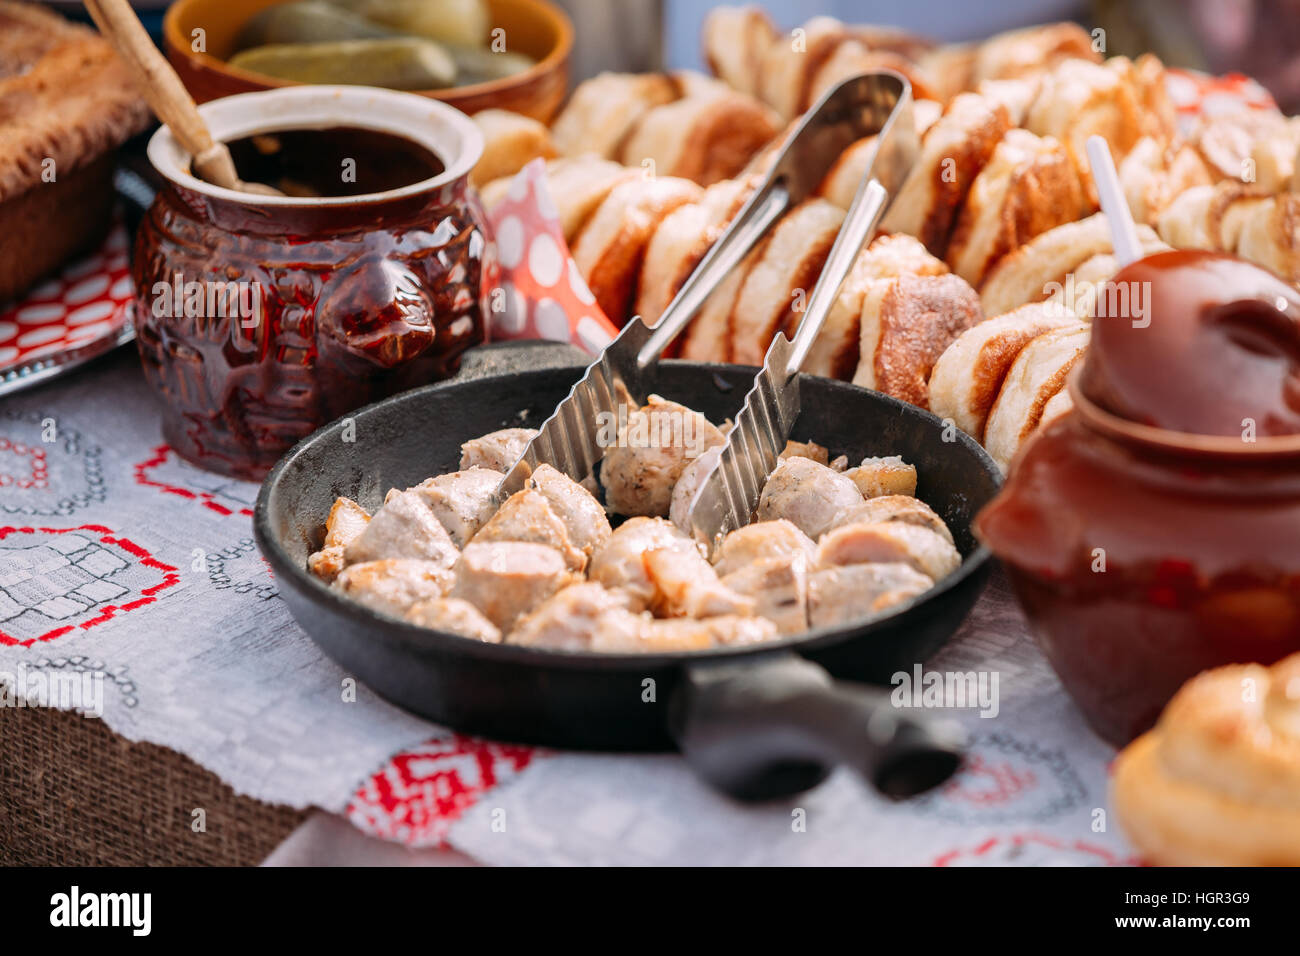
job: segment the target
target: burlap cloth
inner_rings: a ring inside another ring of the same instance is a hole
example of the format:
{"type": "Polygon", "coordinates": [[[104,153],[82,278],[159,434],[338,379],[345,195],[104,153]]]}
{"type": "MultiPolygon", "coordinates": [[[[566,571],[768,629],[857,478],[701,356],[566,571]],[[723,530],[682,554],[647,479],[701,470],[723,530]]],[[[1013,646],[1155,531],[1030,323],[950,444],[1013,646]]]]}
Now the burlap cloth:
{"type": "Polygon", "coordinates": [[[259,863],[307,817],[307,812],[238,796],[214,774],[175,751],[149,743],[133,743],[112,732],[102,721],[59,710],[0,708],[0,865],[128,866],[133,865],[250,865],[259,863]],[[205,831],[196,833],[192,826],[195,808],[204,810],[205,831]]]}

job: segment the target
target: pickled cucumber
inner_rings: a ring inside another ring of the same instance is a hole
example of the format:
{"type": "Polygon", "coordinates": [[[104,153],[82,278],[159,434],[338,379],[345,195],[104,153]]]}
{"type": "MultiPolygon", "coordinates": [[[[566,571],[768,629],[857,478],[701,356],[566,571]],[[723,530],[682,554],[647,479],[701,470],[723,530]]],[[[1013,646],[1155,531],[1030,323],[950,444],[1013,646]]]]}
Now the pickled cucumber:
{"type": "Polygon", "coordinates": [[[396,37],[319,43],[273,44],[242,51],[229,60],[230,65],[282,79],[306,83],[365,85],[401,90],[424,90],[444,88],[453,84],[456,78],[456,66],[450,55],[438,44],[422,38],[396,37]]]}
{"type": "Polygon", "coordinates": [[[321,0],[302,0],[296,2],[268,7],[251,18],[240,31],[237,47],[241,50],[272,44],[308,43],[383,38],[397,35],[392,29],[373,22],[351,11],[321,0]]]}
{"type": "Polygon", "coordinates": [[[457,84],[464,85],[500,79],[515,75],[532,67],[536,63],[533,59],[523,54],[504,52],[496,53],[488,49],[474,48],[448,44],[446,48],[456,65],[458,73],[457,84]]]}
{"type": "Polygon", "coordinates": [[[491,23],[488,10],[483,0],[327,0],[333,4],[374,22],[400,32],[467,47],[482,47],[488,40],[491,23]]]}

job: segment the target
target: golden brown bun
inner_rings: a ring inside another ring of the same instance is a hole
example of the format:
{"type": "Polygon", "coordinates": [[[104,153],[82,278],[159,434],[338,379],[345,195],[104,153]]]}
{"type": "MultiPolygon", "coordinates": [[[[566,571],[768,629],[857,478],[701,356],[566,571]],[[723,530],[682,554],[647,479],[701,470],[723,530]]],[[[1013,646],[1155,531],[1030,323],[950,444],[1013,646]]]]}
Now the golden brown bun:
{"type": "Polygon", "coordinates": [[[933,366],[950,344],[964,331],[983,320],[978,296],[968,283],[956,276],[919,276],[905,275],[895,279],[884,279],[871,283],[864,298],[860,322],[860,358],[853,382],[925,408],[929,405],[928,383],[933,366]]]}
{"type": "Polygon", "coordinates": [[[960,335],[946,350],[935,365],[929,383],[930,410],[940,417],[950,419],[961,429],[979,440],[983,439],[985,422],[1012,365],[1024,347],[1044,333],[1057,329],[1078,326],[1077,318],[1056,304],[1034,303],[977,324],[960,335]]]}
{"type": "Polygon", "coordinates": [[[808,98],[808,90],[819,68],[849,36],[844,24],[832,17],[820,16],[811,19],[802,26],[776,38],[765,51],[760,69],[759,98],[775,110],[783,120],[791,120],[801,112],[808,98]]]}
{"type": "Polygon", "coordinates": [[[815,71],[805,90],[800,112],[808,110],[829,90],[841,82],[861,73],[884,69],[891,70],[905,77],[911,83],[914,99],[931,100],[938,98],[938,91],[922,67],[898,53],[871,48],[865,43],[856,39],[847,39],[837,45],[815,71]]]}
{"type": "Polygon", "coordinates": [[[1041,136],[1052,136],[1064,143],[1080,174],[1080,179],[1092,208],[1097,208],[1097,193],[1089,169],[1085,143],[1092,134],[1100,135],[1106,139],[1118,163],[1148,129],[1142,113],[1141,91],[1134,87],[1130,71],[1099,65],[1080,58],[1061,62],[1054,70],[1043,75],[1041,88],[1026,117],[1025,128],[1041,136]]]}
{"type": "Polygon", "coordinates": [[[728,180],[711,185],[699,200],[675,209],[660,222],[646,248],[637,295],[636,313],[649,323],[655,323],[691,273],[742,205],[749,192],[746,184],[739,180],[728,180]]]}
{"type": "Polygon", "coordinates": [[[950,232],[969,188],[1011,125],[1006,108],[977,94],[960,94],[950,102],[942,115],[926,133],[918,161],[883,220],[881,230],[885,232],[904,232],[918,237],[933,254],[942,257],[946,250],[950,232]]]}
{"type": "MultiPolygon", "coordinates": [[[[1053,284],[1061,285],[1080,264],[1100,252],[1112,252],[1110,233],[1104,214],[1098,213],[1085,219],[1064,224],[1044,232],[1001,259],[987,275],[980,291],[984,312],[990,315],[1000,315],[1031,302],[1042,301],[1054,292],[1053,284]]],[[[1149,227],[1138,225],[1137,233],[1144,252],[1150,253],[1167,247],[1149,227]]]]}
{"type": "Polygon", "coordinates": [[[756,6],[724,7],[711,9],[705,20],[703,28],[703,43],[704,55],[711,72],[738,91],[754,96],[759,94],[762,64],[768,48],[778,41],[778,32],[766,12],[756,6]]]}
{"type": "Polygon", "coordinates": [[[1300,866],[1300,655],[1292,655],[1269,668],[1256,664],[1230,665],[1205,672],[1187,682],[1168,704],[1156,727],[1126,747],[1115,760],[1111,796],[1121,826],[1147,862],[1158,865],[1197,866],[1300,866]]]}
{"type": "Polygon", "coordinates": [[[1168,145],[1177,134],[1177,113],[1168,92],[1168,81],[1164,65],[1160,59],[1151,53],[1145,53],[1133,61],[1121,56],[1113,57],[1106,62],[1107,67],[1118,72],[1126,84],[1133,88],[1141,110],[1140,121],[1143,136],[1152,137],[1168,145]]]}
{"type": "Polygon", "coordinates": [[[552,134],[556,147],[562,154],[573,156],[592,153],[608,159],[617,158],[618,149],[646,112],[657,106],[672,102],[680,97],[680,89],[671,77],[659,73],[633,74],[605,72],[585,81],[577,86],[563,110],[553,123],[552,134]]]}
{"type": "Polygon", "coordinates": [[[826,200],[813,199],[805,201],[784,216],[772,230],[764,253],[749,272],[732,309],[729,321],[731,346],[729,360],[741,364],[760,365],[775,333],[783,329],[790,335],[802,316],[802,304],[813,288],[844,218],[844,212],[826,200]]]}
{"type": "Polygon", "coordinates": [[[1272,271],[1294,285],[1300,283],[1300,193],[1286,192],[1270,198],[1266,203],[1252,208],[1241,223],[1235,247],[1236,254],[1272,271]]]}
{"type": "Polygon", "coordinates": [[[1119,165],[1118,174],[1125,197],[1135,221],[1153,225],[1172,200],[1193,187],[1211,184],[1212,177],[1199,153],[1187,143],[1165,144],[1155,137],[1147,136],[1138,141],[1119,165]]]}
{"type": "Polygon", "coordinates": [[[978,55],[978,46],[974,44],[954,44],[941,46],[926,52],[918,58],[919,65],[931,79],[934,85],[936,98],[945,103],[960,93],[973,89],[975,61],[978,55]]]}
{"type": "Polygon", "coordinates": [[[1026,344],[1008,370],[985,424],[983,443],[990,456],[1005,472],[1022,446],[1040,427],[1046,406],[1065,386],[1069,372],[1087,349],[1091,327],[1085,322],[1073,326],[1046,332],[1026,344]]]}
{"type": "Polygon", "coordinates": [[[770,111],[753,98],[737,92],[727,90],[697,93],[646,112],[620,148],[619,159],[629,166],[647,166],[653,175],[682,177],[706,186],[734,176],[743,170],[752,157],[771,141],[778,131],[777,121],[770,111]]]}
{"type": "Polygon", "coordinates": [[[475,187],[503,177],[512,176],[534,158],[552,159],[558,154],[547,127],[534,119],[505,110],[490,109],[479,112],[472,117],[484,138],[484,149],[480,159],[470,174],[470,181],[475,187]]]}
{"type": "Polygon", "coordinates": [[[851,379],[859,363],[861,313],[864,297],[872,282],[908,274],[919,275],[942,275],[948,272],[946,265],[928,252],[916,238],[903,234],[879,235],[858,256],[828,316],[803,365],[806,373],[846,380],[851,379]]]}
{"type": "Polygon", "coordinates": [[[673,210],[701,196],[700,188],[687,180],[671,177],[637,177],[623,182],[613,188],[582,229],[573,248],[573,257],[590,290],[607,317],[620,327],[626,321],[637,283],[646,246],[659,223],[673,210]]]}
{"type": "Polygon", "coordinates": [[[1201,186],[1189,189],[1174,199],[1158,217],[1157,228],[1162,239],[1177,248],[1199,248],[1235,254],[1271,270],[1289,282],[1300,283],[1300,194],[1289,192],[1271,195],[1261,188],[1226,180],[1212,186],[1201,186]]]}
{"type": "Polygon", "coordinates": [[[980,83],[976,92],[985,97],[1004,106],[1014,127],[1022,127],[1031,105],[1037,97],[1042,85],[1042,74],[1031,74],[1020,78],[997,80],[986,80],[980,83]]]}
{"type": "Polygon", "coordinates": [[[1285,170],[1274,165],[1285,167],[1288,163],[1285,154],[1291,152],[1290,164],[1294,169],[1294,155],[1300,139],[1300,120],[1286,117],[1276,111],[1238,110],[1231,112],[1203,117],[1189,135],[1189,141],[1203,159],[1215,180],[1225,179],[1243,183],[1261,185],[1273,192],[1284,187],[1285,170]]]}
{"type": "Polygon", "coordinates": [[[974,84],[989,79],[1006,79],[1055,68],[1063,62],[1075,59],[1099,63],[1101,56],[1093,48],[1092,39],[1084,29],[1076,24],[1063,22],[1036,26],[1002,33],[990,38],[979,45],[973,66],[972,79],[974,84]]]}
{"type": "Polygon", "coordinates": [[[946,260],[954,272],[978,287],[989,270],[1002,258],[1036,236],[1063,223],[1074,221],[1083,210],[1084,195],[1075,166],[1063,145],[1053,138],[1037,136],[1025,130],[1009,129],[973,183],[961,211],[947,251],[946,260]]]}

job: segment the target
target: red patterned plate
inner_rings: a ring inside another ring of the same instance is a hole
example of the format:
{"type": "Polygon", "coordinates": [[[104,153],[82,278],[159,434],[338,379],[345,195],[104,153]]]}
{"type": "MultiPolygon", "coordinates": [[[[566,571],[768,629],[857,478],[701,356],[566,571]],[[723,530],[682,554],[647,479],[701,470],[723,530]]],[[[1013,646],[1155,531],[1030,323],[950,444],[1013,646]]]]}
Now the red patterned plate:
{"type": "Polygon", "coordinates": [[[129,275],[128,237],[120,221],[115,224],[99,250],[69,265],[58,275],[32,290],[23,302],[0,306],[0,396],[54,377],[133,339],[129,308],[134,293],[129,275]]]}

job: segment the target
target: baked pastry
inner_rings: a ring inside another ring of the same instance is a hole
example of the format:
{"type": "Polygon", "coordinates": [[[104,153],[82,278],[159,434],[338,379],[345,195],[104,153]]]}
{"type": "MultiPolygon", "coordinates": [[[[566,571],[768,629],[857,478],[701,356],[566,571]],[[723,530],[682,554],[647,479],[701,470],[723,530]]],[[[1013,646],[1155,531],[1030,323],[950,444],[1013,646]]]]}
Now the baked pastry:
{"type": "Polygon", "coordinates": [[[926,133],[918,160],[881,224],[882,231],[907,233],[918,237],[930,252],[942,258],[946,250],[950,232],[968,190],[1011,125],[1006,108],[977,94],[966,93],[958,96],[949,103],[942,115],[926,133]]]}
{"type": "Polygon", "coordinates": [[[479,112],[472,117],[483,136],[484,146],[482,155],[470,174],[471,185],[479,186],[497,179],[512,176],[535,158],[551,159],[559,154],[545,125],[529,117],[505,110],[490,109],[479,112]]]}
{"type": "Polygon", "coordinates": [[[979,440],[983,440],[986,421],[1012,365],[1023,349],[1033,340],[1050,331],[1078,326],[1078,318],[1056,303],[1032,303],[1006,314],[985,320],[962,333],[945,351],[935,365],[929,383],[930,410],[939,417],[950,419],[961,429],[979,440]]]}
{"type": "Polygon", "coordinates": [[[762,75],[762,64],[767,51],[778,39],[777,30],[768,15],[760,8],[753,6],[739,7],[716,7],[708,13],[703,26],[703,47],[705,59],[712,73],[738,91],[754,96],[758,96],[762,75]]]}
{"type": "MultiPolygon", "coordinates": [[[[1102,252],[1089,257],[1071,272],[1057,290],[1039,304],[1056,306],[1084,321],[1091,321],[1096,315],[1098,293],[1104,290],[1105,284],[1121,269],[1117,258],[1112,252],[1102,252]]],[[[1159,251],[1153,247],[1147,252],[1159,251]]]]}
{"type": "Polygon", "coordinates": [[[1164,63],[1152,53],[1145,53],[1130,61],[1127,57],[1117,56],[1106,61],[1106,66],[1120,74],[1123,81],[1134,90],[1140,107],[1140,124],[1143,136],[1153,137],[1168,144],[1178,132],[1177,113],[1168,91],[1169,86],[1164,63]]]}
{"type": "Polygon", "coordinates": [[[960,93],[972,90],[974,86],[974,71],[978,50],[978,44],[950,44],[937,47],[923,53],[918,59],[919,66],[931,77],[937,99],[945,103],[960,93]]]}
{"type": "Polygon", "coordinates": [[[814,286],[844,219],[844,211],[824,200],[812,199],[805,201],[785,215],[772,230],[764,253],[750,270],[733,306],[729,322],[731,347],[729,360],[740,364],[761,365],[767,349],[777,331],[784,330],[791,336],[802,315],[802,303],[814,286]]]}
{"type": "Polygon", "coordinates": [[[904,234],[878,235],[857,257],[817,338],[810,349],[802,368],[806,373],[846,380],[851,379],[858,366],[860,354],[860,323],[863,301],[871,282],[906,275],[942,275],[948,272],[946,265],[928,252],[918,240],[904,234]]]}
{"type": "Polygon", "coordinates": [[[1175,197],[1194,187],[1212,183],[1211,173],[1198,152],[1187,143],[1163,143],[1155,137],[1147,136],[1138,141],[1118,166],[1118,176],[1131,212],[1136,222],[1154,225],[1158,217],[1175,197]]]}
{"type": "Polygon", "coordinates": [[[954,275],[926,276],[904,275],[897,278],[878,280],[870,285],[864,297],[860,321],[860,361],[852,380],[854,384],[877,390],[923,408],[929,408],[929,380],[934,365],[952,342],[963,332],[983,319],[978,296],[968,283],[954,275]]]}
{"type": "Polygon", "coordinates": [[[911,84],[914,98],[920,100],[937,98],[938,92],[921,66],[898,53],[869,47],[866,42],[851,38],[841,41],[816,69],[807,85],[800,108],[800,113],[810,108],[830,89],[839,83],[861,73],[884,69],[892,70],[906,78],[911,84]]]}
{"type": "MultiPolygon", "coordinates": [[[[1058,226],[1039,235],[1001,259],[987,275],[980,291],[984,312],[990,315],[1001,315],[1029,302],[1041,301],[1065,284],[1067,277],[1083,262],[1100,252],[1113,252],[1108,224],[1103,213],[1097,213],[1087,218],[1058,226]]],[[[1137,229],[1140,244],[1146,253],[1167,248],[1150,227],[1139,225],[1137,229]]]]}
{"type": "Polygon", "coordinates": [[[1272,192],[1286,187],[1284,167],[1288,164],[1286,153],[1291,152],[1290,163],[1294,169],[1295,150],[1300,146],[1300,119],[1286,117],[1277,111],[1255,110],[1237,110],[1202,117],[1189,134],[1189,141],[1206,164],[1215,180],[1224,179],[1261,186],[1272,192]],[[1281,168],[1270,168],[1275,164],[1281,168]]]}
{"type": "Polygon", "coordinates": [[[1025,127],[1040,136],[1051,136],[1064,143],[1077,168],[1091,207],[1096,209],[1098,201],[1086,154],[1086,142],[1091,135],[1101,135],[1107,142],[1118,163],[1149,128],[1142,118],[1142,92],[1134,84],[1135,74],[1129,69],[1115,68],[1080,59],[1072,59],[1061,63],[1051,72],[1043,74],[1041,88],[1026,116],[1025,127]]]}
{"type": "Polygon", "coordinates": [[[1066,61],[1077,59],[1096,63],[1101,60],[1100,54],[1094,49],[1091,36],[1081,27],[1074,23],[1060,22],[1004,32],[986,40],[978,46],[971,71],[974,86],[985,80],[1014,78],[1037,72],[1053,70],[1066,61]]]}
{"type": "Polygon", "coordinates": [[[646,247],[660,222],[675,209],[700,197],[702,189],[688,180],[671,177],[638,177],[620,183],[611,190],[581,230],[573,247],[573,258],[605,315],[619,327],[627,321],[646,247]]]}
{"type": "Polygon", "coordinates": [[[1075,219],[1083,211],[1084,195],[1076,169],[1064,146],[1052,137],[1041,137],[1022,129],[1009,129],[971,185],[949,243],[946,260],[954,272],[978,287],[995,262],[1041,233],[1075,219]]]}
{"type": "Polygon", "coordinates": [[[1261,188],[1223,180],[1216,185],[1191,188],[1175,198],[1157,219],[1157,228],[1162,239],[1177,248],[1198,248],[1231,253],[1268,268],[1292,283],[1300,282],[1300,195],[1291,191],[1271,196],[1261,188]]]}
{"type": "Polygon", "coordinates": [[[698,93],[646,111],[619,149],[619,159],[628,166],[648,165],[652,175],[683,177],[706,186],[739,174],[753,156],[776,136],[779,127],[773,114],[754,98],[729,90],[698,93]]]}
{"type": "Polygon", "coordinates": [[[675,101],[681,95],[679,86],[668,75],[657,73],[635,74],[605,72],[582,82],[575,88],[566,105],[552,125],[552,134],[556,147],[562,154],[573,156],[592,153],[608,159],[616,158],[620,146],[646,112],[657,106],[675,101]]]}
{"type": "Polygon", "coordinates": [[[1265,202],[1248,206],[1239,225],[1234,250],[1241,257],[1269,269],[1294,285],[1300,285],[1300,193],[1286,192],[1270,198],[1265,202]]]}
{"type": "Polygon", "coordinates": [[[654,324],[742,205],[750,192],[742,180],[725,180],[708,187],[699,200],[679,207],[662,219],[647,246],[640,273],[635,311],[647,323],[654,324]]]}
{"type": "Polygon", "coordinates": [[[783,120],[791,120],[802,112],[813,77],[822,64],[848,36],[845,24],[831,17],[819,16],[809,20],[801,27],[769,45],[763,56],[759,81],[759,98],[775,110],[783,120]]]}
{"type": "Polygon", "coordinates": [[[1205,672],[1189,680],[1167,705],[1155,728],[1128,745],[1115,760],[1111,789],[1114,808],[1122,828],[1149,864],[1177,866],[1300,866],[1300,655],[1293,655],[1269,667],[1253,664],[1229,665],[1205,672]]]}
{"type": "Polygon", "coordinates": [[[1009,369],[985,423],[983,443],[990,456],[1005,472],[1023,444],[1040,428],[1046,406],[1065,386],[1070,371],[1086,350],[1090,337],[1090,326],[1085,322],[1044,333],[1025,345],[1009,369]]]}
{"type": "Polygon", "coordinates": [[[112,152],[149,123],[149,112],[127,69],[120,62],[109,45],[91,30],[72,23],[38,5],[0,0],[0,303],[16,298],[71,259],[97,245],[109,228],[114,202],[112,152]]]}
{"type": "Polygon", "coordinates": [[[1006,108],[1013,126],[1022,127],[1028,114],[1028,110],[1037,97],[1042,85],[1042,74],[1031,74],[1020,78],[997,80],[986,80],[980,83],[976,92],[1006,108]]]}

